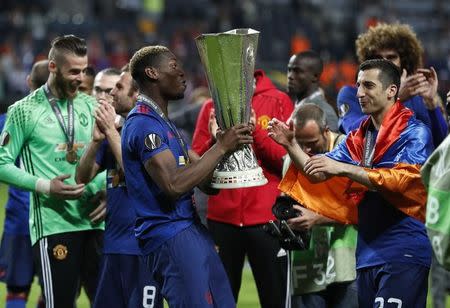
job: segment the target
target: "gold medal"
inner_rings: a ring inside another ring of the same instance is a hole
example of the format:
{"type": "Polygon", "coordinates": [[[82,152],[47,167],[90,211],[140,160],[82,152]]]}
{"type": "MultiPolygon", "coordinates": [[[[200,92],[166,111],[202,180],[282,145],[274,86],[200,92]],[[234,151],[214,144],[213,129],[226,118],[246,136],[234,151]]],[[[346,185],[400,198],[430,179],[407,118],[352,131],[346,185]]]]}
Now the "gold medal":
{"type": "Polygon", "coordinates": [[[66,152],[66,159],[69,163],[73,164],[77,162],[78,161],[78,157],[76,151],[72,149],[66,152]]]}

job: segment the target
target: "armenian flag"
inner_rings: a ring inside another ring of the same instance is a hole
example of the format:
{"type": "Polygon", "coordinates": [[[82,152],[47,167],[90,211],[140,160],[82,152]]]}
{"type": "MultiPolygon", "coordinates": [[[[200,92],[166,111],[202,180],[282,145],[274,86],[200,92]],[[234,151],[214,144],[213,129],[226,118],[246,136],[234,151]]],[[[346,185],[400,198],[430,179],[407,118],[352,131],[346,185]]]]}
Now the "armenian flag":
{"type": "MultiPolygon", "coordinates": [[[[431,134],[428,128],[414,117],[413,112],[397,101],[391,108],[384,118],[376,137],[373,164],[371,168],[364,167],[368,174],[370,180],[385,200],[406,214],[423,222],[425,217],[426,191],[421,180],[420,169],[433,149],[431,134]]],[[[313,183],[292,164],[278,188],[304,206],[320,214],[346,224],[357,224],[358,218],[358,206],[368,188],[345,177],[334,177],[319,183],[313,183]]],[[[357,130],[353,131],[331,152],[324,154],[335,160],[354,165],[362,166],[366,131],[372,123],[369,116],[357,130]]]]}

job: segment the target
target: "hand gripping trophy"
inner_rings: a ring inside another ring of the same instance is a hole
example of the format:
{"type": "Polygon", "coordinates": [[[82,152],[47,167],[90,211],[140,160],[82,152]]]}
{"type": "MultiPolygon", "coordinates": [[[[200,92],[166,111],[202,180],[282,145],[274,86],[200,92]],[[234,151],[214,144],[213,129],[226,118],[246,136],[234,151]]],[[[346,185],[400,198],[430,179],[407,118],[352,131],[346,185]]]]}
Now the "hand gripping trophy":
{"type": "MultiPolygon", "coordinates": [[[[215,113],[219,127],[225,129],[237,124],[249,122],[251,111],[251,100],[253,95],[255,55],[256,55],[259,32],[252,29],[235,29],[224,33],[204,34],[196,38],[196,43],[207,78],[210,92],[214,102],[215,113]]],[[[218,189],[260,186],[267,183],[262,170],[258,165],[256,157],[250,145],[245,145],[222,160],[216,168],[213,175],[211,186],[218,189]]]]}

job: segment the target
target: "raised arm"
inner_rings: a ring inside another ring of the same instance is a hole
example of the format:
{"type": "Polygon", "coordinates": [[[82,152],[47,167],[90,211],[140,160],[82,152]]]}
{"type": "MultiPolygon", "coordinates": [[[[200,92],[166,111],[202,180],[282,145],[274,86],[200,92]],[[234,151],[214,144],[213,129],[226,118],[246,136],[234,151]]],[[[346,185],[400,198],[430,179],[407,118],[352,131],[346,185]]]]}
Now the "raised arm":
{"type": "MultiPolygon", "coordinates": [[[[289,122],[289,126],[283,122],[275,118],[269,122],[268,131],[268,136],[276,142],[285,148],[297,169],[302,171],[309,157],[301,148],[294,138],[293,123],[292,121],[289,122]]],[[[310,179],[316,181],[316,179],[310,179]]]]}
{"type": "Polygon", "coordinates": [[[264,100],[257,105],[258,109],[255,108],[256,114],[256,119],[255,123],[256,128],[253,134],[254,140],[253,148],[256,156],[264,168],[276,174],[281,175],[283,164],[283,158],[286,154],[286,150],[270,138],[267,131],[268,125],[267,120],[273,117],[275,117],[282,121],[286,121],[291,116],[293,109],[293,105],[288,96],[283,93],[276,92],[278,96],[260,95],[257,100],[264,100]]]}
{"type": "Polygon", "coordinates": [[[438,77],[436,72],[434,68],[430,66],[430,69],[418,69],[418,73],[421,73],[427,80],[420,85],[416,89],[417,94],[423,98],[425,106],[427,109],[431,122],[431,129],[433,138],[434,146],[438,147],[440,143],[444,140],[448,133],[448,125],[445,116],[442,112],[437,99],[436,100],[438,85],[438,77]]]}
{"type": "Polygon", "coordinates": [[[304,152],[295,140],[293,130],[293,125],[291,121],[289,127],[284,123],[276,119],[272,119],[269,125],[269,136],[286,149],[292,161],[298,170],[299,170],[313,183],[321,182],[333,176],[345,176],[360,184],[364,185],[370,189],[374,189],[374,187],[370,181],[367,172],[361,167],[336,161],[323,155],[317,155],[310,157],[304,152]]]}
{"type": "Polygon", "coordinates": [[[75,179],[77,183],[83,183],[87,184],[96,176],[100,169],[100,165],[96,161],[96,156],[101,147],[101,144],[105,138],[105,136],[98,127],[97,123],[95,123],[92,135],[92,140],[89,144],[86,150],[80,160],[77,166],[76,171],[75,179]]]}
{"type": "Polygon", "coordinates": [[[114,109],[110,104],[106,103],[101,103],[97,109],[95,113],[96,122],[101,131],[105,136],[108,141],[109,145],[114,156],[121,169],[123,170],[122,156],[121,147],[121,141],[120,134],[116,127],[115,121],[117,116],[114,109]]]}

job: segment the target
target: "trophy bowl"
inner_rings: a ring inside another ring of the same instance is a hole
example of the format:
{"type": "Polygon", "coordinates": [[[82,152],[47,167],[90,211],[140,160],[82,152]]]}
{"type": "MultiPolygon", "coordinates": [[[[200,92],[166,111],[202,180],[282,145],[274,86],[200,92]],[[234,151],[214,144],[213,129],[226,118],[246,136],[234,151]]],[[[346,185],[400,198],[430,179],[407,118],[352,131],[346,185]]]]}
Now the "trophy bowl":
{"type": "MultiPolygon", "coordinates": [[[[206,75],[210,92],[213,100],[217,122],[220,128],[224,130],[237,124],[248,123],[251,115],[251,102],[254,90],[254,70],[259,32],[252,29],[236,29],[221,33],[202,34],[196,38],[196,43],[206,75]]],[[[227,188],[236,188],[266,185],[267,181],[251,146],[246,144],[238,150],[223,158],[214,171],[211,186],[218,189],[227,188]]]]}

